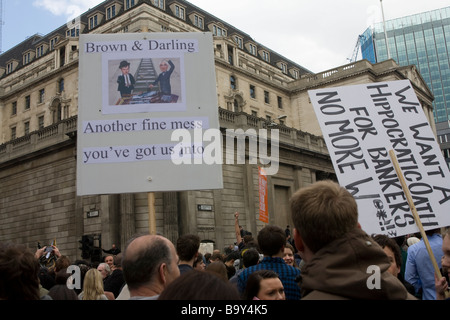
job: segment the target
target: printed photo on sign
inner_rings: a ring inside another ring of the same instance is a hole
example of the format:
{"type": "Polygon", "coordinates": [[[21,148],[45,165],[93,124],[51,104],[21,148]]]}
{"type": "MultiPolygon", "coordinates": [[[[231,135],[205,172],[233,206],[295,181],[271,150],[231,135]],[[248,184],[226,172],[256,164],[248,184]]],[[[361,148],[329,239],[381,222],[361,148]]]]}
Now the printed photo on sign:
{"type": "Polygon", "coordinates": [[[166,57],[115,57],[111,58],[105,55],[103,64],[106,69],[103,89],[104,95],[102,113],[107,114],[141,112],[168,111],[184,111],[186,107],[184,93],[184,70],[183,57],[170,55],[166,57]]]}

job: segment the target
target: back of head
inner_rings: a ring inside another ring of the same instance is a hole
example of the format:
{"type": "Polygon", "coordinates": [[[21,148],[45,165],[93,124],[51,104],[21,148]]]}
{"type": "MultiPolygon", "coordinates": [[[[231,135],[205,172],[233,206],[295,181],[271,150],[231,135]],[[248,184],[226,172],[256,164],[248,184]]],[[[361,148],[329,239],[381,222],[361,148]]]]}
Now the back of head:
{"type": "Polygon", "coordinates": [[[113,262],[116,269],[118,269],[122,268],[122,264],[123,254],[121,253],[119,253],[113,257],[113,262]]]}
{"type": "Polygon", "coordinates": [[[310,250],[315,253],[324,246],[341,237],[358,226],[358,210],[356,202],[352,195],[344,188],[334,181],[328,180],[320,181],[299,190],[292,196],[290,203],[292,219],[295,227],[310,250]]]}
{"type": "Polygon", "coordinates": [[[31,251],[23,245],[7,244],[0,244],[0,300],[39,300],[39,279],[38,275],[40,268],[39,262],[31,251]]]}
{"type": "Polygon", "coordinates": [[[416,237],[412,236],[413,237],[409,237],[407,240],[407,243],[408,247],[409,247],[421,241],[420,240],[420,239],[416,237]]]}
{"type": "Polygon", "coordinates": [[[158,300],[240,300],[240,296],[236,288],[226,281],[224,281],[212,273],[196,270],[192,270],[183,274],[168,285],[160,295],[158,300]]]}
{"type": "Polygon", "coordinates": [[[282,248],[286,243],[286,236],[284,231],[281,227],[273,225],[268,225],[260,230],[257,237],[257,241],[260,249],[263,254],[267,256],[272,256],[278,254],[282,248]]]}
{"type": "Polygon", "coordinates": [[[56,260],[55,265],[55,271],[56,273],[61,270],[63,269],[67,269],[71,264],[70,259],[66,256],[62,255],[56,260]]]}
{"type": "Polygon", "coordinates": [[[228,281],[227,269],[226,268],[225,264],[221,261],[214,261],[216,262],[212,262],[206,267],[205,271],[209,273],[213,274],[217,276],[224,281],[228,281]]]}
{"type": "Polygon", "coordinates": [[[53,300],[78,300],[78,297],[76,293],[73,289],[69,289],[66,284],[56,284],[49,290],[48,294],[52,299],[53,300]]]}
{"type": "Polygon", "coordinates": [[[199,249],[200,245],[200,240],[199,236],[192,234],[187,234],[180,236],[177,240],[176,246],[176,250],[180,260],[184,261],[188,261],[194,258],[196,255],[199,249]]]}
{"type": "Polygon", "coordinates": [[[150,283],[157,273],[159,266],[163,263],[169,264],[177,262],[172,260],[171,257],[170,249],[165,238],[158,236],[145,235],[137,238],[131,241],[125,250],[122,261],[123,275],[130,290],[136,289],[143,285],[150,283]]]}
{"type": "Polygon", "coordinates": [[[86,272],[85,277],[83,283],[83,290],[84,294],[83,296],[83,300],[95,300],[102,294],[104,294],[103,283],[103,279],[101,274],[97,269],[93,268],[91,268],[86,272]]]}
{"type": "Polygon", "coordinates": [[[251,248],[244,251],[242,255],[243,262],[243,266],[246,268],[257,264],[258,263],[260,258],[259,253],[255,248],[251,248]]]}

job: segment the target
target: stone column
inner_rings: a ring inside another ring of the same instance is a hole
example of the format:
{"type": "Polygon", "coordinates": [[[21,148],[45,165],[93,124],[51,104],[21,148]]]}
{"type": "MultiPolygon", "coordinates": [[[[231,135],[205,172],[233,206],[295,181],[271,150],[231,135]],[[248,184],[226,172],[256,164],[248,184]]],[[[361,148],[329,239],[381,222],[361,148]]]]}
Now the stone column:
{"type": "Polygon", "coordinates": [[[129,239],[136,233],[135,218],[135,207],[134,194],[121,194],[120,197],[120,231],[119,229],[120,235],[120,249],[123,251],[129,239]]]}
{"type": "Polygon", "coordinates": [[[163,192],[163,224],[164,228],[163,232],[165,237],[166,237],[174,243],[175,243],[179,236],[178,223],[179,201],[178,195],[180,195],[176,192],[163,192]]]}

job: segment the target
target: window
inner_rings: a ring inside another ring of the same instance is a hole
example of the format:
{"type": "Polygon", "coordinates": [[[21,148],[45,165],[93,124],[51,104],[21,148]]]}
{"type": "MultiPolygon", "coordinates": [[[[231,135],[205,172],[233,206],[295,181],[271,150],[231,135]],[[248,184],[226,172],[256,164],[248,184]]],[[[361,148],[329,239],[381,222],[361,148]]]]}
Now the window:
{"type": "Polygon", "coordinates": [[[50,40],[50,50],[53,50],[58,40],[58,38],[56,37],[50,40]]]}
{"type": "Polygon", "coordinates": [[[79,27],[74,27],[74,28],[67,30],[66,35],[68,37],[79,37],[79,27]]]}
{"type": "Polygon", "coordinates": [[[283,73],[287,73],[287,65],[285,63],[281,63],[281,66],[280,67],[283,73]]]}
{"type": "Polygon", "coordinates": [[[249,50],[250,54],[255,55],[256,55],[257,51],[257,47],[255,45],[251,44],[249,46],[249,50]]]}
{"type": "Polygon", "coordinates": [[[223,28],[215,25],[213,27],[213,34],[216,36],[222,37],[223,36],[225,37],[227,34],[226,29],[223,28]]]}
{"type": "Polygon", "coordinates": [[[231,89],[235,90],[236,88],[236,80],[234,76],[230,76],[230,85],[231,89]]]}
{"type": "Polygon", "coordinates": [[[11,116],[12,115],[16,115],[17,113],[17,102],[16,101],[12,102],[11,116]]]}
{"type": "Polygon", "coordinates": [[[264,102],[267,104],[271,103],[270,102],[270,96],[268,91],[264,91],[264,102]]]}
{"type": "Polygon", "coordinates": [[[255,99],[256,98],[256,94],[255,87],[252,85],[250,85],[250,94],[251,98],[255,99]]]}
{"type": "Polygon", "coordinates": [[[23,64],[28,64],[31,60],[31,55],[29,51],[28,53],[26,53],[23,57],[23,64]]]}
{"type": "Polygon", "coordinates": [[[183,19],[184,21],[185,17],[185,10],[184,8],[177,5],[175,5],[175,15],[179,18],[183,19]]]}
{"type": "Polygon", "coordinates": [[[39,130],[44,128],[44,116],[42,115],[43,116],[39,116],[38,119],[38,126],[39,130]]]}
{"type": "Polygon", "coordinates": [[[231,65],[235,64],[233,62],[233,58],[234,54],[233,47],[231,46],[227,46],[228,48],[228,63],[231,65]]]}
{"type": "Polygon", "coordinates": [[[267,62],[270,62],[270,54],[266,51],[262,51],[262,59],[267,62]]]}
{"type": "Polygon", "coordinates": [[[283,107],[282,97],[279,97],[278,95],[277,100],[278,108],[282,109],[283,107]]]}
{"type": "Polygon", "coordinates": [[[59,93],[63,92],[64,90],[64,79],[60,79],[58,83],[59,93]]]}
{"type": "Polygon", "coordinates": [[[12,127],[11,130],[11,140],[17,139],[16,138],[17,134],[16,133],[16,127],[12,127]]]}
{"type": "Polygon", "coordinates": [[[234,39],[236,43],[240,49],[243,49],[243,41],[241,37],[237,36],[236,35],[234,39]]]}
{"type": "Polygon", "coordinates": [[[204,19],[201,17],[197,15],[194,15],[194,25],[201,29],[205,28],[204,27],[204,19]]]}
{"type": "Polygon", "coordinates": [[[155,6],[159,8],[164,10],[164,0],[153,0],[155,6]]]}
{"type": "Polygon", "coordinates": [[[25,122],[24,123],[24,135],[28,135],[30,132],[30,123],[31,122],[27,121],[25,122]]]}
{"type": "Polygon", "coordinates": [[[108,7],[106,11],[107,17],[108,20],[116,16],[116,6],[114,5],[110,6],[112,7],[108,7]]]}
{"type": "Polygon", "coordinates": [[[98,24],[98,17],[99,16],[95,15],[89,18],[89,29],[91,29],[95,28],[98,24]]]}
{"type": "Polygon", "coordinates": [[[41,103],[43,103],[45,98],[45,89],[41,89],[39,92],[39,98],[38,102],[41,103]]]}
{"type": "Polygon", "coordinates": [[[31,104],[30,103],[31,99],[30,101],[30,97],[29,95],[25,97],[25,110],[31,109],[30,108],[31,104]]]}
{"type": "Polygon", "coordinates": [[[37,46],[36,52],[36,56],[37,58],[43,56],[44,54],[44,46],[42,45],[38,47],[37,46]]]}
{"type": "Polygon", "coordinates": [[[7,64],[7,74],[11,73],[13,70],[13,63],[11,62],[7,64]]]}
{"type": "Polygon", "coordinates": [[[299,71],[297,70],[293,70],[292,73],[293,73],[293,77],[296,79],[299,79],[299,71]]]}
{"type": "Polygon", "coordinates": [[[135,5],[135,0],[126,0],[125,3],[125,9],[128,9],[135,5]]]}
{"type": "Polygon", "coordinates": [[[257,111],[252,110],[251,113],[252,116],[257,117],[257,111]]]}

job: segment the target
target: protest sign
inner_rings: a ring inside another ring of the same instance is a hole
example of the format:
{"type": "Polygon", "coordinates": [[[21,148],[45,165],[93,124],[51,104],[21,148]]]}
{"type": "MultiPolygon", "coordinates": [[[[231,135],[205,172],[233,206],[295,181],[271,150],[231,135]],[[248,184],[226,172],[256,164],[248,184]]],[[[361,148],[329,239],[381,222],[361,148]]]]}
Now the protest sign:
{"type": "Polygon", "coordinates": [[[177,33],[80,34],[79,85],[79,103],[77,145],[77,195],[216,189],[223,187],[221,163],[202,162],[204,149],[201,133],[206,129],[219,129],[218,108],[213,50],[213,41],[211,33],[177,33]],[[180,139],[185,132],[192,133],[190,141],[180,139]],[[195,159],[194,163],[180,160],[195,159]]]}
{"type": "Polygon", "coordinates": [[[311,90],[308,92],[315,111],[340,184],[346,188],[357,200],[359,211],[359,221],[363,229],[368,233],[386,234],[393,237],[419,232],[389,153],[392,150],[396,156],[423,227],[426,230],[450,225],[450,174],[435,137],[409,80],[395,81],[311,90]]]}

